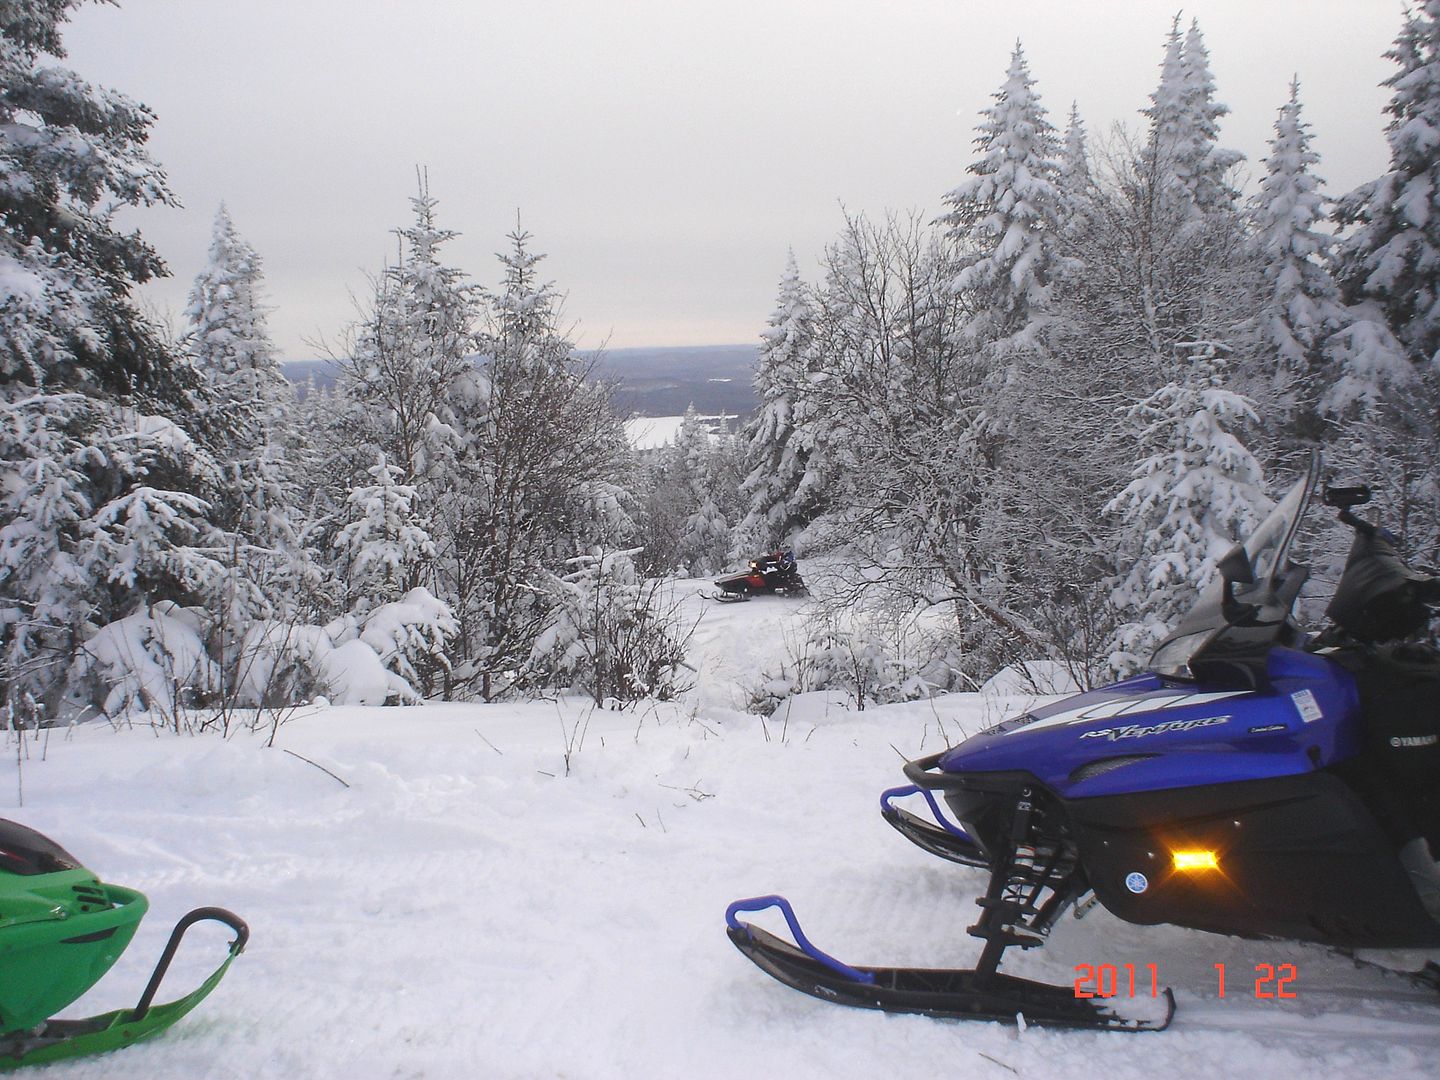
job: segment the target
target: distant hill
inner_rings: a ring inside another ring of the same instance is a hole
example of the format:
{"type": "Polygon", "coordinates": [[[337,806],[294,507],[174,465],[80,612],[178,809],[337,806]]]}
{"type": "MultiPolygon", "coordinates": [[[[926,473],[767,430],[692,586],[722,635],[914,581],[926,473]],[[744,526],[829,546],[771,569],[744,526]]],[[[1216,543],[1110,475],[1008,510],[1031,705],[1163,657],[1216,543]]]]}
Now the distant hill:
{"type": "MultiPolygon", "coordinates": [[[[614,405],[621,416],[661,417],[681,414],[692,402],[700,413],[748,416],[758,405],[751,381],[758,352],[757,345],[722,345],[709,346],[609,349],[597,356],[597,376],[615,384],[614,405]]],[[[336,365],[332,360],[283,361],[282,370],[292,382],[328,387],[335,381],[336,365]]]]}
{"type": "Polygon", "coordinates": [[[700,413],[749,415],[758,406],[752,382],[758,351],[757,345],[728,345],[718,346],[633,348],[607,350],[598,358],[598,374],[615,382],[615,411],[626,416],[661,417],[681,414],[692,402],[700,413]]]}

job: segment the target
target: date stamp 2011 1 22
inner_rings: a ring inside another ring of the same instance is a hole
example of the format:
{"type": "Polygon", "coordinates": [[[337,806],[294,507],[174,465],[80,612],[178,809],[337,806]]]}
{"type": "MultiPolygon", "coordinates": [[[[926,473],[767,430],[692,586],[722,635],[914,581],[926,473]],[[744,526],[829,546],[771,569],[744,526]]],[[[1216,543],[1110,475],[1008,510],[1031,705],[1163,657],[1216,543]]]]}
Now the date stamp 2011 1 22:
{"type": "MultiPolygon", "coordinates": [[[[1119,964],[1075,964],[1074,997],[1079,998],[1100,998],[1148,996],[1159,997],[1159,982],[1158,965],[1153,963],[1138,966],[1132,963],[1119,964]]],[[[1293,999],[1298,996],[1293,986],[1299,976],[1296,965],[1288,963],[1277,964],[1261,963],[1254,966],[1253,996],[1257,999],[1293,999]]],[[[1225,963],[1216,963],[1218,996],[1223,999],[1227,993],[1226,967],[1225,963]]]]}

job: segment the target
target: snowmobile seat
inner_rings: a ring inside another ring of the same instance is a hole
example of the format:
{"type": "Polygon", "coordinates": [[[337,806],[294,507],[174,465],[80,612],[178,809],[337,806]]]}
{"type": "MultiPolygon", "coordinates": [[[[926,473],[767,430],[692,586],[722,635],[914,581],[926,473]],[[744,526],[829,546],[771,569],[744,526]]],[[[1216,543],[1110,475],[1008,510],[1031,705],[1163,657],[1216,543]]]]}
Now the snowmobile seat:
{"type": "Polygon", "coordinates": [[[1365,754],[1395,803],[1402,809],[1410,832],[1422,834],[1435,852],[1440,853],[1440,650],[1426,644],[1410,642],[1369,648],[1354,665],[1362,713],[1366,722],[1365,754]]]}

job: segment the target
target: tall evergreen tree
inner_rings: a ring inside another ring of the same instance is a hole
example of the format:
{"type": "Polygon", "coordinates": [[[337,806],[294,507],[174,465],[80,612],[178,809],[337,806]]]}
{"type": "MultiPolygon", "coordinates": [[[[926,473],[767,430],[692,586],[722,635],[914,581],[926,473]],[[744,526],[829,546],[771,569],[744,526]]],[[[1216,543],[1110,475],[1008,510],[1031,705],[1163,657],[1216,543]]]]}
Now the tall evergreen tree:
{"type": "Polygon", "coordinates": [[[1056,135],[1035,92],[1021,46],[1017,42],[1003,86],[983,113],[975,143],[981,155],[968,169],[972,177],[944,197],[951,210],[943,219],[967,260],[954,282],[956,291],[971,296],[972,316],[962,331],[971,341],[1004,340],[1035,331],[1047,310],[1057,259],[1057,228],[1063,216],[1056,135]]]}
{"type": "Polygon", "coordinates": [[[1327,265],[1331,238],[1317,227],[1325,216],[1325,201],[1320,190],[1322,182],[1312,171],[1319,158],[1312,148],[1309,125],[1302,121],[1298,79],[1294,81],[1288,103],[1280,109],[1266,162],[1267,172],[1252,202],[1253,241],[1261,256],[1263,287],[1260,330],[1264,344],[1273,355],[1272,379],[1279,403],[1292,417],[1297,408],[1312,412],[1317,403],[1317,377],[1323,342],[1348,321],[1327,265]]]}
{"type": "Polygon", "coordinates": [[[266,326],[261,259],[237,231],[223,203],[215,216],[208,262],[194,280],[185,314],[188,326],[181,340],[203,381],[201,419],[196,430],[219,461],[212,517],[221,526],[238,534],[233,546],[251,575],[264,586],[260,593],[279,603],[265,606],[285,610],[302,585],[300,579],[313,569],[299,538],[294,471],[289,458],[295,395],[282,371],[266,326]]]}
{"type": "Polygon", "coordinates": [[[1235,433],[1258,421],[1249,400],[1225,388],[1222,363],[1211,347],[1195,351],[1183,380],[1167,385],[1130,409],[1128,419],[1139,428],[1139,443],[1146,456],[1136,465],[1131,482],[1104,509],[1122,521],[1115,561],[1121,573],[1112,599],[1126,620],[1117,633],[1111,664],[1124,673],[1137,667],[1191,605],[1197,592],[1213,580],[1217,561],[1238,539],[1249,534],[1268,508],[1260,466],[1235,433]]]}
{"type": "Polygon", "coordinates": [[[1414,361],[1434,361],[1440,357],[1440,0],[1428,0],[1409,13],[1393,48],[1385,54],[1401,68],[1384,83],[1393,89],[1386,135],[1390,151],[1390,170],[1339,199],[1335,219],[1347,232],[1336,250],[1336,275],[1348,304],[1373,303],[1414,361]]]}
{"type": "Polygon", "coordinates": [[[90,85],[71,70],[41,64],[42,55],[64,58],[60,26],[83,0],[9,0],[0,7],[0,171],[5,177],[0,211],[0,381],[55,390],[71,388],[180,406],[191,379],[187,368],[176,364],[154,328],[137,312],[129,296],[130,287],[166,272],[158,254],[136,234],[120,232],[112,218],[115,207],[174,203],[164,175],[144,149],[154,114],[123,94],[90,85]]]}
{"type": "Polygon", "coordinates": [[[115,208],[172,203],[165,177],[143,148],[154,115],[125,95],[92,86],[71,71],[42,63],[43,56],[63,57],[60,28],[79,0],[12,0],[0,4],[0,386],[0,706],[55,716],[65,700],[72,665],[98,628],[158,602],[216,601],[224,574],[209,553],[216,549],[203,495],[214,465],[183,429],[155,412],[183,419],[192,413],[195,372],[137,310],[129,295],[133,286],[165,272],[159,257],[138,235],[119,231],[112,216],[115,208]]]}
{"type": "Polygon", "coordinates": [[[1094,227],[1095,205],[1095,181],[1090,168],[1086,132],[1076,104],[1072,103],[1063,139],[1058,172],[1057,186],[1060,194],[1064,235],[1072,237],[1088,232],[1094,227]]]}
{"type": "Polygon", "coordinates": [[[1229,112],[1229,107],[1215,101],[1215,87],[1199,26],[1194,22],[1182,40],[1178,14],[1167,38],[1160,81],[1144,114],[1150,118],[1150,131],[1144,155],[1146,169],[1156,176],[1156,194],[1188,217],[1234,207],[1237,193],[1226,177],[1244,155],[1218,147],[1218,120],[1229,112]]]}
{"type": "Polygon", "coordinates": [[[238,233],[223,202],[216,212],[207,266],[196,276],[185,314],[189,328],[182,339],[200,370],[210,381],[244,387],[236,396],[242,399],[271,397],[283,378],[265,322],[266,313],[261,297],[262,267],[259,255],[238,233]]]}
{"type": "MultiPolygon", "coordinates": [[[[448,468],[456,448],[453,411],[457,385],[469,376],[478,308],[475,291],[458,269],[441,263],[441,248],[458,234],[437,224],[436,205],[423,176],[418,194],[410,200],[415,223],[397,231],[401,258],[379,276],[373,307],[359,329],[352,356],[342,363],[343,381],[349,397],[365,406],[366,430],[358,433],[372,448],[384,452],[389,464],[400,469],[403,482],[416,487],[422,513],[432,506],[448,484],[448,468]]],[[[355,465],[366,470],[373,458],[368,451],[355,465]]]]}
{"type": "Polygon", "coordinates": [[[811,365],[815,314],[791,252],[782,276],[776,305],[762,337],[754,379],[760,407],[742,431],[749,470],[740,489],[749,498],[748,512],[738,528],[733,555],[740,557],[785,543],[818,512],[823,489],[816,438],[806,417],[811,405],[805,392],[807,371],[811,365]]]}

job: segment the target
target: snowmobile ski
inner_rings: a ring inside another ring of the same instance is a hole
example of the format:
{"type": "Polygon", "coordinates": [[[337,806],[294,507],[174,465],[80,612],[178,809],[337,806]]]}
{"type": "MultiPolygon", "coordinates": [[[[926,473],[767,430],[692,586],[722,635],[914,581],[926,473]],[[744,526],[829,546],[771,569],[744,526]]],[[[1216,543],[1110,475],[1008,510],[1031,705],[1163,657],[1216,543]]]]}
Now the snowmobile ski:
{"type": "Polygon", "coordinates": [[[1175,1006],[1172,990],[1166,988],[1156,996],[1156,1015],[1126,1015],[1114,1007],[1113,999],[1076,997],[1073,987],[1056,986],[981,969],[936,969],[880,967],[852,967],[819,950],[806,938],[787,899],[773,895],[734,901],[726,911],[727,934],[739,950],[766,973],[790,987],[827,1002],[896,1013],[910,1013],[936,1018],[981,1020],[1015,1024],[1071,1027],[1134,1032],[1165,1030],[1173,1017],[1175,1006]],[[773,907],[781,911],[796,941],[796,945],[739,919],[737,913],[761,911],[773,907]]]}
{"type": "Polygon", "coordinates": [[[741,603],[750,601],[752,598],[752,594],[745,592],[726,592],[722,591],[706,594],[708,598],[721,603],[741,603]]]}

